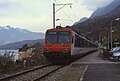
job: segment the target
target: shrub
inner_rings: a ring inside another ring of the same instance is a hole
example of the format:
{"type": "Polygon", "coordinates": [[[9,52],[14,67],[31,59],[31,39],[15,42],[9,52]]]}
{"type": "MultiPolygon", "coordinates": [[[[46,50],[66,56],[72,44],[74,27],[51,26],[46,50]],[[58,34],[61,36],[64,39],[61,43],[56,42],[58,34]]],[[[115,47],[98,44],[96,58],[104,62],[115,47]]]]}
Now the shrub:
{"type": "Polygon", "coordinates": [[[14,55],[9,53],[7,54],[6,52],[4,55],[0,55],[0,73],[7,73],[11,72],[16,68],[16,64],[14,60],[13,61],[14,55]]]}

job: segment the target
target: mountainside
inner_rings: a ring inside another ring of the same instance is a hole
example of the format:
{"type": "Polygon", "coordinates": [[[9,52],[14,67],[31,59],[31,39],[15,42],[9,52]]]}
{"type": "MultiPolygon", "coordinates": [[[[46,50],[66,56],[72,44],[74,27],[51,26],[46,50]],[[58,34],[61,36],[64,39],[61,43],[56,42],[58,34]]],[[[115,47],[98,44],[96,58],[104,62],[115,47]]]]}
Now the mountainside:
{"type": "Polygon", "coordinates": [[[112,3],[105,7],[101,8],[99,8],[95,11],[93,13],[90,18],[93,18],[101,16],[106,15],[113,11],[114,11],[115,8],[119,6],[120,6],[120,0],[114,0],[112,3]]]}
{"type": "Polygon", "coordinates": [[[0,39],[1,37],[0,42],[0,46],[3,45],[14,42],[25,40],[31,40],[40,39],[44,39],[44,33],[39,33],[33,32],[23,29],[18,28],[14,28],[8,25],[9,26],[0,27],[0,39]]]}
{"type": "MultiPolygon", "coordinates": [[[[110,27],[112,26],[113,31],[114,29],[113,36],[113,41],[120,41],[120,32],[119,34],[120,30],[120,20],[116,21],[115,19],[120,18],[120,5],[115,6],[117,7],[114,7],[114,9],[111,9],[113,10],[105,15],[98,16],[93,18],[91,18],[81,23],[76,24],[71,27],[72,29],[76,31],[80,34],[95,42],[98,41],[100,42],[101,40],[103,43],[103,40],[106,40],[107,43],[108,39],[108,33],[110,33],[110,27]]],[[[106,7],[107,10],[109,8],[114,5],[108,5],[110,6],[106,7]]],[[[112,1],[114,2],[110,4],[112,4],[118,1],[118,2],[120,1],[120,0],[115,0],[117,1],[112,1]]],[[[118,3],[119,4],[120,4],[120,3],[118,3]]]]}
{"type": "Polygon", "coordinates": [[[81,18],[79,21],[78,21],[74,23],[74,25],[80,23],[81,23],[87,20],[89,18],[86,17],[81,18]]]}
{"type": "Polygon", "coordinates": [[[0,46],[0,49],[8,49],[11,50],[9,49],[14,50],[21,48],[23,45],[28,44],[33,45],[37,43],[41,43],[39,44],[43,45],[44,39],[38,39],[36,40],[26,40],[12,43],[0,46]]]}

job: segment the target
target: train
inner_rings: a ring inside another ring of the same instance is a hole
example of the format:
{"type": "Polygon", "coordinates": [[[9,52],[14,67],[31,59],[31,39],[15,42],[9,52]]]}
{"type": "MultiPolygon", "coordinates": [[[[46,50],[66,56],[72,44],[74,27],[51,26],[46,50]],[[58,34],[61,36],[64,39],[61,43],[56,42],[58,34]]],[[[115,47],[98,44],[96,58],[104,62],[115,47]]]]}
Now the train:
{"type": "Polygon", "coordinates": [[[58,27],[60,26],[57,27],[52,29],[48,29],[45,34],[44,47],[44,51],[43,55],[51,62],[57,62],[55,63],[62,62],[66,62],[66,61],[68,62],[69,61],[73,58],[78,56],[82,56],[86,54],[86,53],[91,51],[96,50],[97,46],[96,44],[82,36],[73,30],[69,27],[58,27]]]}

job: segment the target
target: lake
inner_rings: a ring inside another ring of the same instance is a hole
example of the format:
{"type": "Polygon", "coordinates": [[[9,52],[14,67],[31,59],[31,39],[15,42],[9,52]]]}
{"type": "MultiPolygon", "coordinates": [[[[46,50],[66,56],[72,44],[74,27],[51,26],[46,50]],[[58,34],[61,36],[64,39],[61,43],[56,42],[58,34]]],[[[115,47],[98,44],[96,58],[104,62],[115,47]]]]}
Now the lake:
{"type": "Polygon", "coordinates": [[[14,58],[14,60],[17,60],[18,58],[18,50],[1,50],[0,48],[0,55],[2,55],[6,53],[6,54],[10,54],[8,53],[15,55],[14,58]]]}

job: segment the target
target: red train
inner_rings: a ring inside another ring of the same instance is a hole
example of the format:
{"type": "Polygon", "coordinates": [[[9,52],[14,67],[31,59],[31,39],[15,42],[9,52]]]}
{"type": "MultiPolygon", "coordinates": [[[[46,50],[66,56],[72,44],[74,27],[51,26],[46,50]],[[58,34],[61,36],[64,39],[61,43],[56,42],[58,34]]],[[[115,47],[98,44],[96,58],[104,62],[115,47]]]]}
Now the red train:
{"type": "Polygon", "coordinates": [[[77,55],[81,56],[85,54],[86,52],[91,51],[96,49],[97,45],[92,42],[88,40],[84,37],[77,34],[76,32],[69,28],[64,28],[58,27],[60,28],[50,29],[49,29],[46,31],[44,45],[44,55],[49,61],[54,62],[61,62],[70,60],[71,58],[77,56],[77,55]]]}

